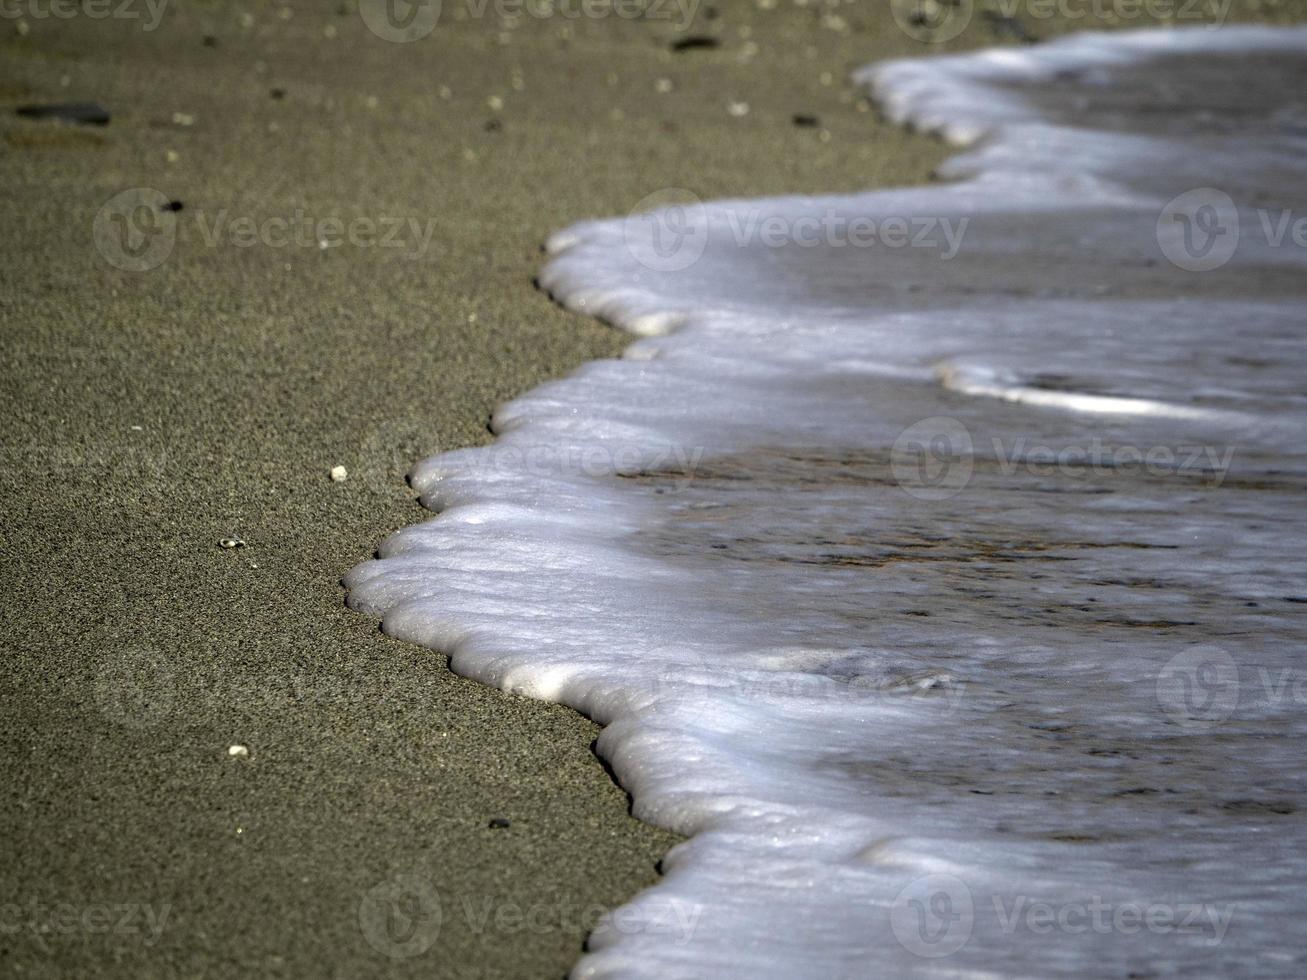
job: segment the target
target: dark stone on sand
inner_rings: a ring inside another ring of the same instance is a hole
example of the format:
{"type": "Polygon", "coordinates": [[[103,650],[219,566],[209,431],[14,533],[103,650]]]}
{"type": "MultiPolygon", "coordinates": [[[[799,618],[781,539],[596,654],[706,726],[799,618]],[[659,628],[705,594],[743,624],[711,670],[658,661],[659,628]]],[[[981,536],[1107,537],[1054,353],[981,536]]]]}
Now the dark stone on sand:
{"type": "Polygon", "coordinates": [[[108,110],[94,103],[60,103],[43,105],[27,105],[18,107],[16,111],[19,116],[35,119],[51,119],[88,125],[106,126],[110,120],[110,114],[108,110]]]}
{"type": "Polygon", "coordinates": [[[494,829],[505,829],[511,827],[511,821],[506,818],[497,817],[490,820],[488,824],[489,828],[494,829]]]}
{"type": "Polygon", "coordinates": [[[672,42],[671,47],[672,52],[682,52],[699,49],[714,49],[720,46],[720,42],[714,37],[698,35],[681,38],[672,42]]]}
{"type": "Polygon", "coordinates": [[[793,126],[809,128],[820,126],[820,121],[819,117],[809,114],[794,114],[792,117],[793,126]]]}
{"type": "Polygon", "coordinates": [[[489,119],[483,125],[483,129],[487,132],[496,132],[502,129],[502,123],[496,119],[489,119]]]}
{"type": "Polygon", "coordinates": [[[218,43],[218,39],[213,35],[207,35],[207,34],[202,37],[202,44],[206,47],[216,47],[218,43]]]}
{"type": "Polygon", "coordinates": [[[184,207],[183,201],[175,200],[170,200],[162,206],[163,210],[171,212],[180,212],[184,207]]]}
{"type": "Polygon", "coordinates": [[[286,93],[285,88],[275,87],[270,90],[270,96],[275,100],[280,100],[284,98],[286,93]]]}

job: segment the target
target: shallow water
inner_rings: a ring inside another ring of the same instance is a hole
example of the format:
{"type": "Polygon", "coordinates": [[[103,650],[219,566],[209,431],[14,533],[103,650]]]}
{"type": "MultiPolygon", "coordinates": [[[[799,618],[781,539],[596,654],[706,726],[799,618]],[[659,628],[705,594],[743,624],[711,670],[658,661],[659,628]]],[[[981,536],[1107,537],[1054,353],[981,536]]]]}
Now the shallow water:
{"type": "Polygon", "coordinates": [[[496,445],[421,462],[411,480],[440,518],[397,533],[347,578],[351,606],[382,618],[386,631],[451,653],[454,670],[493,685],[573,705],[607,726],[598,746],[644,818],[693,836],[665,860],[666,878],[597,930],[576,976],[1291,976],[1307,970],[1303,741],[1307,726],[1304,392],[1307,247],[1292,231],[1307,213],[1306,31],[1237,29],[1081,36],[1034,48],[874,66],[858,76],[896,119],[967,144],[939,187],[838,197],[712,202],[578,225],[553,237],[541,282],[559,301],[644,336],[621,361],[594,363],[499,410],[496,445]]]}

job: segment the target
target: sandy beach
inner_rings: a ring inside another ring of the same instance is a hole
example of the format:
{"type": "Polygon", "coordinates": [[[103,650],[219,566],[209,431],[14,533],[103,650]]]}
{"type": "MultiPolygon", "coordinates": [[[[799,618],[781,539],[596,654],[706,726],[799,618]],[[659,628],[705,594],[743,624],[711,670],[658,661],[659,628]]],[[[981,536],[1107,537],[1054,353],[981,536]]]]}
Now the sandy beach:
{"type": "MultiPolygon", "coordinates": [[[[15,976],[551,977],[565,975],[597,918],[652,883],[674,836],[638,822],[591,747],[599,728],[568,709],[504,694],[457,677],[430,651],[382,636],[373,621],[345,609],[338,579],[394,530],[429,517],[402,478],[410,463],[441,450],[487,443],[494,405],[589,360],[618,356],[630,338],[557,307],[532,286],[546,235],[579,219],[627,213],[649,194],[678,187],[705,198],[846,191],[926,182],[948,148],[887,124],[847,83],[850,70],[874,60],[1047,38],[1072,29],[1147,26],[1152,17],[975,18],[948,44],[925,45],[897,27],[886,4],[722,3],[651,9],[646,17],[545,15],[445,0],[438,24],[411,43],[385,39],[352,3],[141,2],[113,16],[48,16],[48,2],[5,6],[0,25],[0,240],[4,431],[0,441],[5,573],[0,874],[0,973],[15,976]],[[368,916],[393,881],[422,880],[438,900],[396,933],[368,916]],[[95,102],[112,116],[106,126],[18,116],[22,105],[95,102]],[[114,237],[151,200],[157,226],[114,237]],[[677,51],[672,43],[689,35],[715,40],[677,51]]],[[[1225,20],[1301,21],[1305,4],[1234,0],[1225,20]]]]}

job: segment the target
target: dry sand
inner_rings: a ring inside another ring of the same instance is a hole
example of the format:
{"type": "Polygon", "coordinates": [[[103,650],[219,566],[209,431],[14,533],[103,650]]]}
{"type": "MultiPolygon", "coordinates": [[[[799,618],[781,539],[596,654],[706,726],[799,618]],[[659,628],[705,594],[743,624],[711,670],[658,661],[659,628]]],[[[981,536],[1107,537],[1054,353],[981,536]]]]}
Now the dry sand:
{"type": "MultiPolygon", "coordinates": [[[[896,29],[884,3],[701,6],[689,31],[721,38],[720,48],[671,53],[678,19],[496,17],[468,0],[447,0],[437,29],[409,45],[379,40],[351,5],[172,1],[155,31],[145,0],[112,1],[140,19],[41,18],[49,0],[9,0],[0,19],[0,253],[3,344],[3,761],[0,765],[0,974],[19,976],[559,977],[577,956],[594,916],[656,880],[656,863],[675,838],[630,819],[625,797],[590,751],[597,728],[569,710],[505,695],[452,676],[436,654],[381,636],[373,623],[344,609],[338,579],[387,533],[425,516],[401,478],[407,463],[436,450],[481,443],[495,403],[625,345],[615,332],[557,309],[530,287],[544,236],[578,218],[624,213],[652,191],[679,186],[705,197],[847,190],[924,181],[945,148],[882,123],[846,86],[847,70],[873,59],[931,52],[896,29]],[[114,267],[159,257],[96,250],[95,215],[113,195],[144,186],[180,203],[172,252],[149,272],[114,267]],[[443,919],[418,925],[422,950],[363,930],[358,915],[370,888],[408,873],[430,883],[443,919]],[[18,119],[24,102],[98,101],[113,113],[105,128],[18,119]],[[398,249],[360,240],[320,249],[327,218],[401,225],[398,249]],[[794,126],[794,113],[819,116],[818,127],[794,126]],[[237,245],[251,223],[267,240],[237,245]],[[275,223],[301,214],[299,236],[275,223]]],[[[979,16],[947,49],[1015,42],[1011,30],[979,16]]],[[[1299,19],[1302,5],[1247,4],[1230,18],[1299,19]]],[[[1022,18],[1040,37],[1100,22],[1022,18]]]]}

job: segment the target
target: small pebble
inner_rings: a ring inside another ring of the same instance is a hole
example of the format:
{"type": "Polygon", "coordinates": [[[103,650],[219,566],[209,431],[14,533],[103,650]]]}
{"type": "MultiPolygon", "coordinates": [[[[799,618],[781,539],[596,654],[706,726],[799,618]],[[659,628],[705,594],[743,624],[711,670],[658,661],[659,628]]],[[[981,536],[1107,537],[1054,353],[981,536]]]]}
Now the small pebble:
{"type": "Polygon", "coordinates": [[[730,101],[727,106],[727,110],[730,115],[734,117],[742,117],[748,114],[750,110],[749,103],[742,101],[730,101]]]}
{"type": "Polygon", "coordinates": [[[655,84],[655,90],[660,93],[670,93],[673,89],[673,83],[671,79],[665,78],[659,78],[655,84]]]}
{"type": "Polygon", "coordinates": [[[41,105],[26,105],[18,107],[15,111],[20,116],[33,119],[48,119],[89,125],[106,126],[110,120],[110,114],[108,110],[94,103],[60,103],[41,105]]]}
{"type": "Polygon", "coordinates": [[[187,127],[191,126],[195,123],[195,118],[192,114],[179,112],[175,112],[172,116],[172,122],[176,125],[187,127]]]}
{"type": "Polygon", "coordinates": [[[694,50],[710,50],[719,47],[720,43],[716,38],[703,35],[693,35],[671,42],[671,51],[679,53],[694,50]]]}
{"type": "Polygon", "coordinates": [[[169,212],[179,212],[183,210],[184,206],[183,202],[174,199],[167,202],[162,206],[162,210],[169,212]]]}
{"type": "Polygon", "coordinates": [[[220,546],[225,549],[232,549],[244,547],[246,543],[240,537],[227,537],[220,540],[220,546]]]}
{"type": "Polygon", "coordinates": [[[505,829],[511,827],[511,822],[507,818],[497,817],[490,820],[488,826],[492,829],[505,829]]]}
{"type": "Polygon", "coordinates": [[[502,98],[496,95],[492,95],[487,100],[487,104],[490,109],[497,112],[502,110],[504,105],[502,98]]]}
{"type": "Polygon", "coordinates": [[[820,122],[818,116],[807,114],[794,114],[792,117],[792,123],[797,127],[803,127],[810,128],[819,126],[820,122]]]}
{"type": "Polygon", "coordinates": [[[330,478],[333,482],[342,483],[346,481],[348,477],[348,470],[342,465],[336,465],[330,471],[330,478]]]}
{"type": "Polygon", "coordinates": [[[235,758],[248,758],[250,754],[249,748],[243,744],[231,744],[228,749],[228,756],[235,758]]]}
{"type": "Polygon", "coordinates": [[[284,88],[279,87],[270,88],[270,97],[275,100],[280,100],[284,98],[286,93],[284,88]]]}

